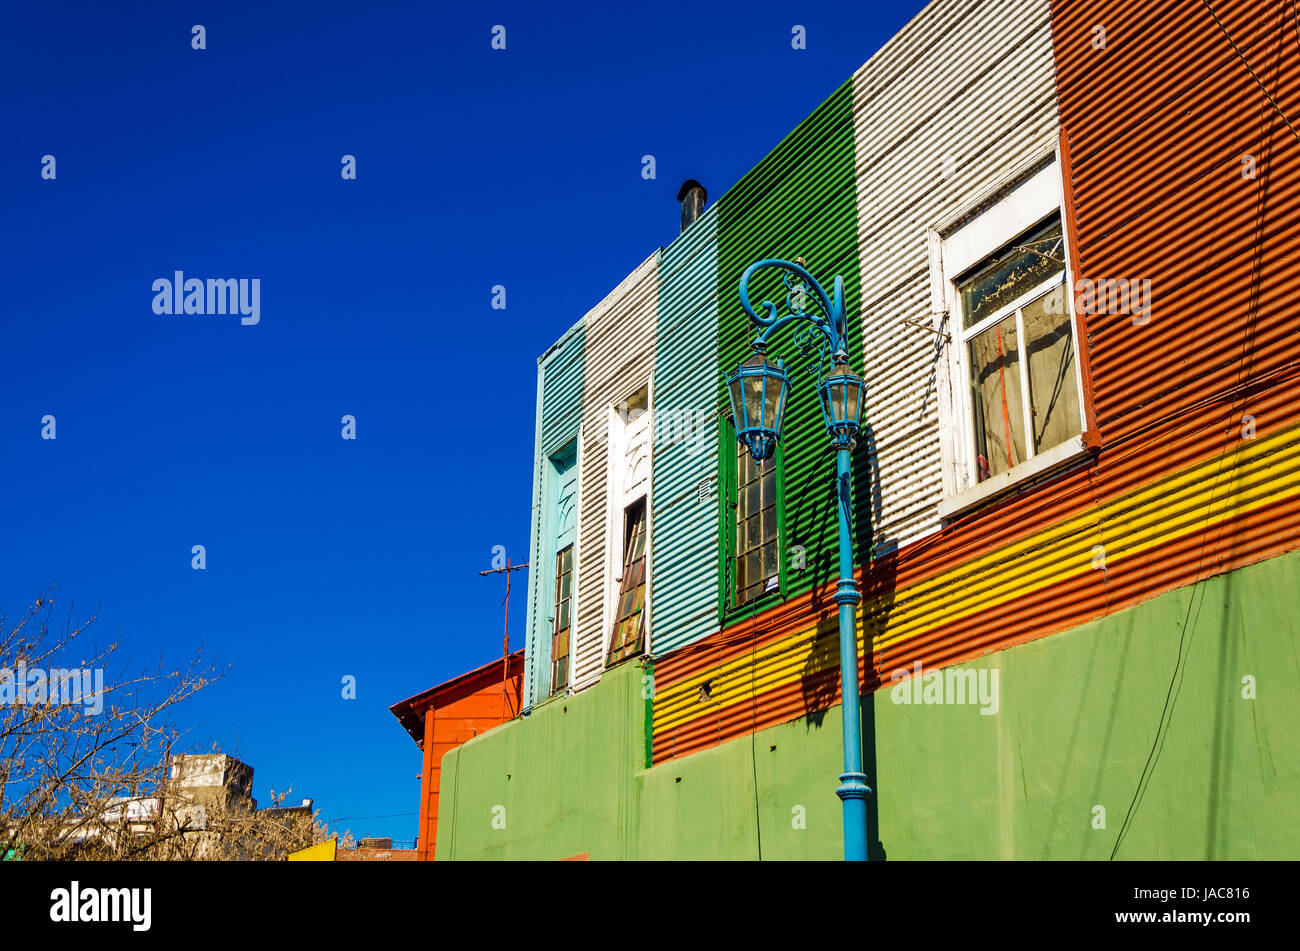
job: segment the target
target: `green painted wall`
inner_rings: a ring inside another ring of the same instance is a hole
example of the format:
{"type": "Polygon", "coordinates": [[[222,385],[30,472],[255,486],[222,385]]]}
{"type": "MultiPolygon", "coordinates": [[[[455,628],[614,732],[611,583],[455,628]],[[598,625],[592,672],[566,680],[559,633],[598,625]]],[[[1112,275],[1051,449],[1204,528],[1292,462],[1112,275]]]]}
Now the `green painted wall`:
{"type": "Polygon", "coordinates": [[[570,697],[561,696],[537,705],[526,719],[518,719],[474,739],[444,756],[441,772],[437,858],[562,858],[586,851],[603,859],[636,857],[635,836],[639,826],[636,770],[647,761],[647,704],[641,693],[649,694],[649,676],[638,660],[606,670],[597,686],[570,697]]]}
{"type": "MultiPolygon", "coordinates": [[[[750,356],[755,327],[738,302],[739,279],[749,265],[764,258],[805,259],[809,270],[830,294],[836,274],[843,278],[851,366],[862,371],[862,341],[857,319],[860,288],[852,80],[847,80],[717,202],[718,361],[715,398],[724,418],[731,412],[723,378],[750,356]]],[[[719,581],[721,623],[727,623],[838,577],[838,526],[834,487],[835,455],[826,451],[829,443],[816,391],[816,369],[808,370],[793,342],[797,327],[789,326],[777,333],[767,351],[770,358],[783,360],[790,373],[790,389],[778,455],[780,461],[782,554],[780,591],[735,610],[733,568],[728,562],[719,581]],[[796,544],[806,549],[806,568],[792,571],[789,550],[796,544]]],[[[750,289],[755,306],[765,298],[780,304],[783,313],[786,293],[778,270],[767,270],[755,276],[750,289]]],[[[856,515],[856,537],[865,541],[854,563],[865,563],[870,545],[870,522],[864,510],[856,515]]],[[[723,454],[717,478],[725,491],[734,468],[723,454]]],[[[735,532],[733,511],[721,517],[720,537],[731,539],[735,532]]],[[[855,457],[855,467],[866,477],[867,439],[855,457]]]]}
{"type": "MultiPolygon", "coordinates": [[[[983,658],[965,668],[998,673],[998,714],[982,716],[979,705],[896,705],[888,687],[867,703],[865,732],[874,738],[873,825],[886,858],[1109,858],[1136,792],[1141,793],[1116,858],[1300,858],[1300,592],[1300,553],[1293,553],[1165,595],[1097,622],[983,658]],[[1255,677],[1256,699],[1242,699],[1242,677],[1255,677]],[[1106,810],[1106,829],[1092,829],[1095,805],[1106,810]],[[1154,768],[1138,783],[1154,746],[1154,768]],[[1166,727],[1156,734],[1169,695],[1166,727]]],[[[629,663],[607,673],[597,687],[477,738],[444,758],[438,858],[558,858],[588,851],[592,858],[758,858],[835,858],[840,854],[840,805],[833,792],[839,767],[839,709],[784,725],[646,770],[644,669],[629,663]],[[491,827],[494,805],[505,806],[505,829],[491,827]],[[806,828],[794,828],[800,806],[806,828]]]]}

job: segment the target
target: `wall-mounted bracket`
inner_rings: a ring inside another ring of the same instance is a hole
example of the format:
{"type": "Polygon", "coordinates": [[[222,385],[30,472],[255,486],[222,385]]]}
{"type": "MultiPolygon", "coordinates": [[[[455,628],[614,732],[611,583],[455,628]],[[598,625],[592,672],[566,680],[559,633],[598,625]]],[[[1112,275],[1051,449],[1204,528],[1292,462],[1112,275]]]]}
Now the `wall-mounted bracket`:
{"type": "MultiPolygon", "coordinates": [[[[922,329],[942,337],[949,343],[951,343],[951,335],[946,331],[937,329],[932,326],[907,318],[901,318],[901,322],[917,328],[922,329]]],[[[942,316],[945,323],[948,315],[946,311],[938,314],[930,314],[932,318],[936,316],[942,316]]]]}

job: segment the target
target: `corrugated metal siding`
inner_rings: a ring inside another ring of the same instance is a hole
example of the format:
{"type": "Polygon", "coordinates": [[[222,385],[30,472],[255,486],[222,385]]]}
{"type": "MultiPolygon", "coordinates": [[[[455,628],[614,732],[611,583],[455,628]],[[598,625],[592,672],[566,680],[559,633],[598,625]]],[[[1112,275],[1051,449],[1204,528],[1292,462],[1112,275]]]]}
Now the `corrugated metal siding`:
{"type": "MultiPolygon", "coordinates": [[[[920,544],[881,561],[864,574],[863,626],[872,646],[863,654],[866,689],[888,682],[892,671],[946,666],[1120,610],[1170,588],[1296,547],[1295,527],[1300,518],[1300,427],[1246,444],[1226,462],[1217,454],[1155,482],[1081,508],[1071,517],[1024,534],[1024,522],[1037,523],[1086,496],[1088,484],[1099,473],[1081,469],[1032,503],[989,511],[980,525],[946,538],[932,548],[920,544]],[[1106,570],[1094,569],[1095,544],[1106,544],[1106,570]]],[[[656,668],[654,760],[676,757],[838,703],[835,613],[802,600],[775,611],[677,653],[656,668]],[[700,701],[700,684],[710,682],[708,701],[700,701]]]]}
{"type": "MultiPolygon", "coordinates": [[[[1129,315],[1082,315],[1102,444],[1097,459],[991,506],[871,564],[863,573],[863,649],[869,689],[895,669],[950,664],[1080,624],[1198,580],[1300,546],[1300,346],[1295,264],[1300,208],[1300,147],[1202,4],[1169,2],[1099,4],[1057,0],[1053,21],[1076,278],[1151,280],[1155,297],[1149,325],[1134,325],[1129,315]],[[1257,178],[1241,177],[1242,152],[1257,156],[1257,178]],[[1107,27],[1107,50],[1092,49],[1093,26],[1107,27]],[[1255,418],[1255,437],[1243,435],[1242,415],[1255,418]],[[1096,563],[1097,544],[1105,547],[1105,567],[1096,563]]],[[[676,652],[656,665],[654,758],[659,762],[837,702],[832,608],[809,597],[676,652]],[[711,680],[708,703],[700,703],[698,685],[711,680]]],[[[1276,5],[1218,0],[1215,11],[1288,115],[1300,115],[1300,37],[1276,5]]]]}
{"type": "Polygon", "coordinates": [[[585,323],[578,323],[539,363],[542,379],[540,449],[544,457],[553,454],[576,436],[581,419],[587,368],[587,332],[585,323]]]}
{"type": "MultiPolygon", "coordinates": [[[[853,148],[852,83],[848,80],[718,201],[719,362],[714,376],[717,405],[724,414],[729,403],[722,377],[749,356],[755,328],[738,303],[740,274],[752,263],[763,258],[805,259],[809,271],[829,290],[836,274],[843,277],[846,313],[857,308],[859,278],[853,148]]],[[[834,455],[830,452],[815,386],[815,374],[803,370],[792,342],[796,329],[788,326],[772,341],[767,353],[793,367],[781,442],[784,501],[784,525],[781,597],[790,597],[826,581],[837,571],[837,532],[833,491],[834,455]],[[797,545],[806,549],[806,570],[794,571],[788,565],[790,548],[797,545]]],[[[757,275],[751,286],[751,300],[785,300],[778,272],[770,270],[757,275]]],[[[861,340],[853,336],[848,343],[852,365],[861,366],[861,340]]],[[[870,524],[860,504],[858,541],[869,537],[870,524]]],[[[728,580],[727,605],[732,608],[734,596],[728,580]]]]}
{"type": "MultiPolygon", "coordinates": [[[[1124,315],[1098,316],[1087,321],[1098,424],[1109,445],[1136,437],[1161,418],[1191,411],[1206,398],[1295,361],[1296,250],[1300,246],[1297,142],[1232,48],[1234,40],[1294,124],[1300,123],[1300,49],[1289,5],[1272,0],[1215,0],[1211,6],[1231,38],[1230,42],[1201,3],[1159,1],[1133,8],[1113,2],[1086,6],[1076,3],[1056,4],[1062,118],[1070,141],[1082,278],[1150,278],[1153,296],[1152,324],[1137,327],[1124,315]],[[1106,51],[1091,49],[1092,24],[1118,19],[1108,30],[1106,51]],[[1243,177],[1241,156],[1249,152],[1257,157],[1256,179],[1243,177]],[[1163,68],[1150,69],[1157,56],[1163,68]]],[[[1222,421],[1226,404],[1211,411],[1222,421]]]]}
{"type": "Polygon", "coordinates": [[[853,77],[863,353],[863,374],[868,383],[864,406],[874,450],[874,464],[860,475],[870,480],[876,551],[886,551],[938,527],[937,505],[943,495],[939,417],[941,373],[936,375],[937,337],[902,320],[933,326],[926,230],[953,218],[1033,159],[1051,153],[1058,136],[1048,0],[1007,0],[997,3],[933,2],[853,77]]]}
{"type": "Polygon", "coordinates": [[[530,568],[528,579],[528,611],[526,615],[525,650],[525,705],[530,706],[546,695],[549,684],[549,670],[535,662],[537,654],[536,632],[548,630],[549,606],[540,603],[545,573],[550,570],[549,559],[543,559],[547,521],[544,468],[547,458],[577,436],[581,416],[585,373],[585,329],[581,322],[569,330],[538,362],[537,422],[533,482],[533,503],[530,532],[530,568]]]}
{"type": "Polygon", "coordinates": [[[606,538],[611,517],[608,478],[608,423],[610,409],[633,388],[648,379],[654,363],[659,250],[655,251],[584,318],[586,353],[579,465],[579,516],[576,558],[576,619],[573,660],[573,689],[580,690],[598,681],[604,666],[606,647],[611,632],[605,622],[605,607],[613,576],[607,565],[606,538]]]}
{"type": "Polygon", "coordinates": [[[659,274],[655,392],[656,439],[654,443],[651,584],[651,652],[661,655],[717,631],[717,579],[719,568],[719,541],[716,524],[717,442],[716,386],[718,309],[716,204],[663,252],[659,274]]]}
{"type": "Polygon", "coordinates": [[[424,747],[424,768],[420,820],[417,848],[419,861],[434,860],[441,778],[441,759],[451,750],[507,721],[520,709],[521,675],[521,659],[517,651],[504,663],[498,662],[482,670],[471,680],[445,696],[433,696],[425,713],[424,747]]]}

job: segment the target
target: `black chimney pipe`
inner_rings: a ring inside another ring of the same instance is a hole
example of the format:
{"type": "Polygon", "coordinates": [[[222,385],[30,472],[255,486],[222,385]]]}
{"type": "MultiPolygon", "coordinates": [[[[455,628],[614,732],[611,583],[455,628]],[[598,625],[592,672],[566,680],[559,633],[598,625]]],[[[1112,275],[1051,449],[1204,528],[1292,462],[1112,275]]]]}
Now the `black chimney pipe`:
{"type": "Polygon", "coordinates": [[[681,204],[681,218],[680,229],[683,233],[703,212],[707,199],[707,191],[704,186],[694,179],[690,179],[683,183],[676,198],[681,204]]]}

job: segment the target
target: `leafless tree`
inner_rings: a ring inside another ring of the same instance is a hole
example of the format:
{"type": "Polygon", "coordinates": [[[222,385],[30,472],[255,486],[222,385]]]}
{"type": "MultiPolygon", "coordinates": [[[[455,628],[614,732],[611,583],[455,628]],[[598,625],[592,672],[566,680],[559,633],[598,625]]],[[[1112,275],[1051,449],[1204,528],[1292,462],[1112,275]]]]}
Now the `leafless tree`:
{"type": "Polygon", "coordinates": [[[175,670],[160,661],[155,667],[135,669],[123,661],[118,642],[98,646],[87,634],[97,617],[53,627],[54,598],[40,597],[15,623],[0,615],[0,860],[119,859],[279,859],[289,852],[324,840],[330,833],[308,808],[281,808],[287,794],[272,794],[272,808],[259,810],[249,796],[205,795],[175,788],[168,771],[174,755],[184,751],[185,733],[175,724],[175,708],[223,676],[206,661],[201,650],[175,670]]]}

